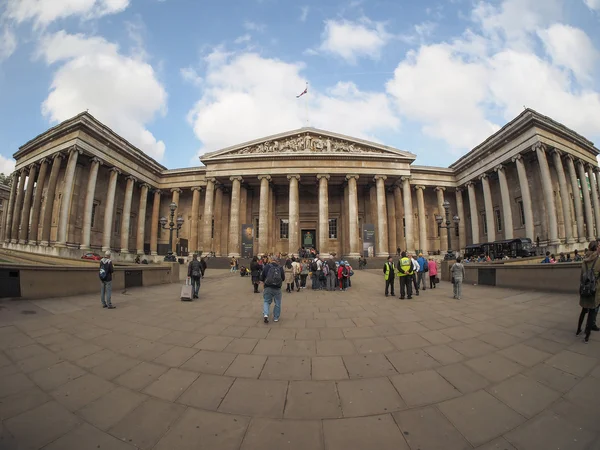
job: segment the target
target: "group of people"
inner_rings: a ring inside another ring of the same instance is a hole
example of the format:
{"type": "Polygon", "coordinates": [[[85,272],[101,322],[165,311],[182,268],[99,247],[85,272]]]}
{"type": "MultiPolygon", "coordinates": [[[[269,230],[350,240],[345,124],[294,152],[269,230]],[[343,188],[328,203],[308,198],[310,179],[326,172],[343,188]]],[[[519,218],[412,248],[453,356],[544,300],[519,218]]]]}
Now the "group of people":
{"type": "MultiPolygon", "coordinates": [[[[414,286],[414,294],[418,296],[420,290],[426,290],[427,277],[429,280],[429,288],[434,289],[439,282],[437,262],[431,257],[428,261],[420,252],[418,256],[414,255],[408,255],[407,252],[401,252],[398,262],[395,264],[392,256],[389,256],[387,261],[383,267],[383,271],[385,282],[385,296],[395,296],[394,288],[395,284],[395,277],[399,278],[400,292],[400,299],[412,299],[413,291],[414,286]]],[[[452,280],[454,287],[454,298],[460,300],[462,295],[462,283],[465,276],[465,269],[459,256],[451,268],[452,280]]]]}
{"type": "Polygon", "coordinates": [[[574,256],[572,260],[570,252],[566,254],[561,252],[558,259],[556,259],[554,254],[552,254],[548,251],[545,253],[545,258],[540,262],[546,264],[565,263],[572,262],[580,262],[585,259],[579,254],[577,248],[574,252],[574,256]]]}

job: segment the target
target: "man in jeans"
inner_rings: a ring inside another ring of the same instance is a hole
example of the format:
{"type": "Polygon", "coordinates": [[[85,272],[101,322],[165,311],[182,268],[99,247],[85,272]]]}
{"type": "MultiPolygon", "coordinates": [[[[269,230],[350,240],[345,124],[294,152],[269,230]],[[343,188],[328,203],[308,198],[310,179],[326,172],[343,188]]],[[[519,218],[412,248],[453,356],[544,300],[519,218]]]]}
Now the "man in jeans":
{"type": "Polygon", "coordinates": [[[111,258],[110,260],[111,254],[110,250],[105,252],[105,257],[101,259],[100,264],[101,295],[101,300],[103,308],[115,309],[111,302],[112,284],[112,274],[115,272],[111,258]]]}
{"type": "Polygon", "coordinates": [[[202,274],[202,270],[200,260],[199,262],[197,258],[197,254],[193,254],[193,260],[189,263],[188,268],[188,277],[190,277],[191,283],[193,290],[193,298],[197,300],[200,286],[200,281],[202,274]]]}
{"type": "Polygon", "coordinates": [[[282,294],[281,288],[285,275],[283,268],[278,264],[278,260],[274,259],[270,263],[265,265],[261,274],[260,279],[264,284],[263,297],[263,319],[265,324],[269,323],[270,304],[274,301],[275,305],[273,311],[273,318],[274,322],[278,322],[280,317],[282,294]]]}
{"type": "Polygon", "coordinates": [[[327,264],[328,268],[327,285],[327,291],[335,291],[337,282],[337,270],[335,261],[332,254],[329,258],[324,264],[327,264]]]}

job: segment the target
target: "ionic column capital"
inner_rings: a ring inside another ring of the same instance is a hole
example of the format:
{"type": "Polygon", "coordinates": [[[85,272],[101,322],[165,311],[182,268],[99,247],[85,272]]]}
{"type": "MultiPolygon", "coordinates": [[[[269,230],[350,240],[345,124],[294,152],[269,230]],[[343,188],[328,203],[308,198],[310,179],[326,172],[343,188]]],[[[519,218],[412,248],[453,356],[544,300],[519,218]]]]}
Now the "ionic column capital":
{"type": "Polygon", "coordinates": [[[553,148],[550,152],[551,155],[558,155],[559,158],[563,156],[563,152],[555,148],[553,148]]]}
{"type": "Polygon", "coordinates": [[[170,192],[175,193],[175,192],[180,193],[182,192],[182,189],[178,188],[172,188],[171,187],[170,192]]]}
{"type": "Polygon", "coordinates": [[[98,163],[99,166],[103,165],[103,163],[101,159],[95,156],[90,159],[91,164],[92,163],[98,163]]]}
{"type": "Polygon", "coordinates": [[[292,178],[293,180],[293,178],[299,181],[301,178],[302,177],[298,174],[289,174],[291,175],[287,175],[287,179],[291,181],[292,178]]]}
{"type": "Polygon", "coordinates": [[[532,147],[532,151],[537,152],[538,150],[544,152],[544,154],[547,150],[547,145],[541,142],[536,142],[532,147]]]}
{"type": "Polygon", "coordinates": [[[460,187],[457,187],[455,190],[455,192],[460,193],[464,192],[464,188],[460,187]]]}
{"type": "Polygon", "coordinates": [[[468,188],[473,186],[474,188],[475,182],[471,180],[467,182],[466,181],[465,186],[468,188]]]}
{"type": "Polygon", "coordinates": [[[52,158],[53,160],[61,158],[59,159],[61,159],[65,157],[65,155],[61,152],[59,152],[52,155],[52,158]]]}
{"type": "Polygon", "coordinates": [[[567,153],[565,156],[565,159],[568,160],[573,163],[575,162],[575,157],[571,154],[567,153]]]}
{"type": "Polygon", "coordinates": [[[272,180],[270,175],[266,175],[262,174],[264,175],[258,175],[257,179],[258,178],[261,182],[264,178],[265,179],[268,181],[272,180]]]}
{"type": "Polygon", "coordinates": [[[382,179],[384,182],[387,178],[387,176],[385,175],[375,175],[373,179],[376,181],[380,179],[382,179]]]}
{"type": "Polygon", "coordinates": [[[317,173],[316,178],[319,180],[323,178],[325,178],[327,180],[331,179],[329,174],[318,174],[317,173]]]}
{"type": "Polygon", "coordinates": [[[439,187],[435,187],[434,190],[435,191],[437,192],[438,191],[444,192],[446,189],[445,187],[437,186],[439,187]]]}
{"type": "Polygon", "coordinates": [[[523,155],[519,153],[511,158],[511,161],[515,163],[518,161],[522,161],[523,159],[523,155]]]}
{"type": "Polygon", "coordinates": [[[353,179],[357,180],[359,179],[359,175],[357,174],[347,174],[345,178],[347,180],[353,179]]]}
{"type": "Polygon", "coordinates": [[[162,194],[162,190],[160,189],[155,189],[154,188],[153,193],[156,195],[160,196],[162,194]]]}
{"type": "Polygon", "coordinates": [[[192,193],[193,192],[195,191],[202,192],[202,190],[205,188],[202,186],[195,186],[191,188],[192,193]]]}
{"type": "Polygon", "coordinates": [[[484,180],[489,178],[489,175],[486,173],[484,173],[480,175],[479,174],[478,178],[483,181],[484,180]]]}
{"type": "Polygon", "coordinates": [[[232,176],[230,177],[230,181],[232,181],[232,182],[236,180],[240,182],[240,184],[243,180],[244,179],[240,176],[232,176]]]}
{"type": "Polygon", "coordinates": [[[68,153],[71,154],[75,152],[77,152],[79,154],[83,154],[83,150],[78,147],[75,145],[68,149],[68,153]]]}
{"type": "Polygon", "coordinates": [[[207,177],[209,178],[206,178],[207,185],[209,183],[213,183],[213,184],[217,182],[216,178],[212,177],[207,177]]]}
{"type": "Polygon", "coordinates": [[[586,163],[585,166],[586,170],[589,171],[593,170],[595,166],[594,166],[590,163],[586,163]]]}
{"type": "Polygon", "coordinates": [[[421,190],[423,191],[427,188],[423,185],[416,185],[414,186],[415,190],[421,190]]]}
{"type": "Polygon", "coordinates": [[[45,163],[48,163],[49,161],[49,159],[47,157],[43,157],[45,158],[42,158],[35,163],[38,164],[40,166],[45,163]]]}
{"type": "Polygon", "coordinates": [[[137,178],[133,177],[135,176],[130,175],[129,174],[126,178],[127,181],[131,181],[130,180],[134,183],[137,182],[137,178]]]}
{"type": "Polygon", "coordinates": [[[406,181],[410,182],[411,178],[411,176],[407,176],[409,175],[405,176],[401,176],[400,178],[401,182],[405,182],[406,181]]]}
{"type": "Polygon", "coordinates": [[[505,167],[503,164],[500,164],[496,166],[493,169],[495,172],[504,171],[505,167]]]}
{"type": "Polygon", "coordinates": [[[151,189],[151,186],[147,183],[142,183],[140,186],[140,188],[145,188],[149,190],[151,189]]]}
{"type": "Polygon", "coordinates": [[[115,172],[118,175],[122,174],[122,171],[116,167],[112,167],[108,170],[111,172],[115,172]]]}

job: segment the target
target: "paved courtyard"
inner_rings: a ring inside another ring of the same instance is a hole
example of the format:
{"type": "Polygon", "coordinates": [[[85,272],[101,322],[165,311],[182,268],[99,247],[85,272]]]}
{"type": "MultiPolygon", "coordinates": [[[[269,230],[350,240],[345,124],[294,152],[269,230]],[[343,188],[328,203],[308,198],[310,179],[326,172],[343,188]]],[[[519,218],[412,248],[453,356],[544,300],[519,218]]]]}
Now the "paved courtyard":
{"type": "Polygon", "coordinates": [[[101,309],[98,296],[0,304],[0,449],[86,449],[337,450],[434,450],[439,449],[600,450],[600,334],[595,333],[587,346],[574,336],[578,307],[576,297],[465,285],[463,301],[453,300],[448,282],[409,301],[383,297],[383,278],[378,271],[357,272],[349,292],[303,292],[284,295],[281,322],[262,324],[262,296],[253,294],[249,279],[209,269],[198,300],[191,303],[178,301],[179,285],[141,288],[113,295],[114,310],[101,309]]]}

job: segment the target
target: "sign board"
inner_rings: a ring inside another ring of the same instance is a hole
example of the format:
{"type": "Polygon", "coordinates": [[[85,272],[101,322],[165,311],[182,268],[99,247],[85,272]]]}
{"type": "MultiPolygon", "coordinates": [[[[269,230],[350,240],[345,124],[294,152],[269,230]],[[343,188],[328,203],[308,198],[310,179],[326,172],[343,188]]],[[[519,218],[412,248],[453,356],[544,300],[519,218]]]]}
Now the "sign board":
{"type": "Polygon", "coordinates": [[[251,258],[253,255],[253,240],[254,236],[253,229],[253,224],[243,224],[242,226],[241,253],[242,258],[251,258]]]}
{"type": "Polygon", "coordinates": [[[375,228],[374,224],[363,224],[363,257],[375,257],[375,228]]]}

